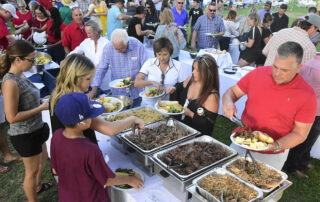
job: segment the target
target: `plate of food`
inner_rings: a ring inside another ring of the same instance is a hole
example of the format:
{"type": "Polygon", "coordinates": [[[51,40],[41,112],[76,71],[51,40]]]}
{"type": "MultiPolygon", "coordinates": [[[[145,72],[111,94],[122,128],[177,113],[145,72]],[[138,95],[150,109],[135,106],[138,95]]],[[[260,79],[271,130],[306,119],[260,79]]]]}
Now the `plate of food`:
{"type": "Polygon", "coordinates": [[[129,87],[132,83],[132,79],[131,77],[127,77],[123,79],[118,79],[114,80],[109,83],[109,86],[113,88],[125,88],[129,87]]]}
{"type": "Polygon", "coordinates": [[[271,137],[267,134],[263,132],[259,131],[251,131],[250,129],[248,130],[242,130],[232,134],[230,138],[233,143],[245,149],[256,151],[263,151],[268,149],[270,144],[274,142],[273,138],[271,137]]]}
{"type": "Polygon", "coordinates": [[[226,50],[222,50],[222,51],[215,49],[209,48],[211,49],[204,49],[205,52],[212,54],[225,54],[228,52],[226,50]]]}
{"type": "MultiPolygon", "coordinates": [[[[117,168],[115,171],[115,175],[120,176],[135,176],[139,178],[144,182],[144,178],[143,174],[137,171],[132,170],[134,169],[121,168],[117,168]]],[[[127,184],[123,184],[125,185],[119,185],[111,186],[114,188],[119,190],[123,190],[128,191],[133,190],[135,189],[131,186],[127,184]]]]}
{"type": "Polygon", "coordinates": [[[43,56],[38,56],[40,57],[36,57],[35,62],[36,65],[43,65],[47,64],[51,61],[50,58],[43,56]]]}
{"type": "Polygon", "coordinates": [[[155,109],[162,113],[169,115],[180,115],[184,113],[184,109],[183,108],[178,102],[179,101],[163,101],[159,100],[155,105],[155,109]]]}
{"type": "Polygon", "coordinates": [[[158,24],[156,23],[149,22],[145,24],[148,26],[152,26],[154,27],[158,24]]]}
{"type": "Polygon", "coordinates": [[[47,47],[47,45],[41,44],[36,44],[34,45],[35,49],[40,50],[46,49],[47,47]]]}
{"type": "Polygon", "coordinates": [[[205,33],[206,36],[210,36],[215,37],[219,34],[215,32],[211,33],[205,33]]]}
{"type": "Polygon", "coordinates": [[[122,101],[120,99],[113,97],[101,97],[97,99],[96,100],[96,101],[102,104],[105,108],[105,113],[103,114],[112,114],[118,112],[122,110],[124,106],[122,101]]]}
{"type": "Polygon", "coordinates": [[[139,96],[145,98],[157,98],[163,96],[165,94],[165,90],[154,88],[146,88],[145,91],[141,92],[140,92],[139,96]]]}

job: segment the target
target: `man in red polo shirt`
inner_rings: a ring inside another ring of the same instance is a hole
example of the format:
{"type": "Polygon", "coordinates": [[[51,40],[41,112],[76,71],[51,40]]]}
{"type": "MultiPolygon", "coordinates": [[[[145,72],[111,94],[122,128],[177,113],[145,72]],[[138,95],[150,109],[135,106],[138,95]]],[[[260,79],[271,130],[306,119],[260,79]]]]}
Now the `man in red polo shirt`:
{"type": "Polygon", "coordinates": [[[72,14],[73,22],[68,25],[64,30],[63,34],[63,38],[62,45],[64,48],[66,55],[77,47],[83,40],[87,38],[87,35],[85,31],[85,27],[83,19],[83,14],[80,8],[76,8],[72,9],[72,14]]]}
{"type": "Polygon", "coordinates": [[[8,29],[5,23],[5,21],[7,21],[13,18],[18,18],[17,14],[16,16],[16,11],[14,7],[10,4],[2,4],[0,8],[0,31],[0,52],[3,48],[3,50],[6,50],[10,41],[10,43],[14,41],[15,39],[8,29]]]}
{"type": "MultiPolygon", "coordinates": [[[[236,107],[234,103],[243,96],[247,95],[246,107],[242,115],[242,120],[253,130],[258,130],[268,134],[276,141],[270,145],[268,151],[264,152],[252,152],[254,157],[278,169],[282,168],[288,156],[288,150],[303,142],[306,138],[314,121],[316,113],[316,96],[311,86],[300,76],[299,72],[302,67],[301,63],[303,55],[303,49],[298,43],[292,42],[286,42],[278,48],[273,66],[260,67],[250,72],[235,85],[228,89],[223,96],[223,106],[222,111],[226,117],[231,119],[236,113],[236,107]]],[[[244,153],[245,150],[233,144],[234,145],[230,145],[240,153],[244,153]]]]}

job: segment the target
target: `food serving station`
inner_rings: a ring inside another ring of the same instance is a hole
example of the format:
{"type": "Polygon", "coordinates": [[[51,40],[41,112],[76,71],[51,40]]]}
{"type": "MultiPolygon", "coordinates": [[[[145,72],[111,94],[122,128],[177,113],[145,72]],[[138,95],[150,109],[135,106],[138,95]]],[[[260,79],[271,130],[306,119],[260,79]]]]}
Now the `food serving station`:
{"type": "MultiPolygon", "coordinates": [[[[146,182],[150,179],[155,179],[162,184],[161,189],[165,189],[175,197],[176,201],[276,201],[281,198],[282,194],[292,183],[288,181],[286,174],[261,162],[256,162],[260,172],[256,173],[250,158],[246,160],[230,147],[209,136],[205,135],[164,113],[149,106],[143,106],[138,108],[130,109],[108,115],[103,116],[106,120],[111,121],[120,120],[132,115],[139,117],[145,121],[145,128],[141,131],[129,128],[117,135],[110,137],[110,142],[109,146],[121,153],[134,165],[131,169],[135,169],[144,176],[145,186],[151,186],[146,182]],[[235,168],[236,170],[229,168],[238,162],[236,161],[241,161],[241,168],[235,168]],[[248,189],[251,194],[238,194],[248,189]],[[239,185],[228,184],[228,181],[234,181],[239,185]],[[203,182],[205,178],[210,178],[209,182],[203,182]],[[223,184],[223,189],[215,184],[223,184]],[[242,167],[243,162],[246,162],[246,167],[242,167]],[[273,175],[278,177],[270,177],[269,172],[273,175]],[[230,180],[223,181],[225,177],[230,180]],[[251,178],[260,179],[255,181],[251,178]],[[208,187],[212,187],[208,191],[208,187]]],[[[132,195],[132,191],[117,189],[116,193],[111,186],[110,191],[110,198],[119,201],[135,201],[124,196],[132,195]]],[[[134,191],[135,193],[143,192],[146,187],[141,190],[134,191]]],[[[118,164],[116,168],[111,166],[112,170],[123,166],[118,164]]]]}

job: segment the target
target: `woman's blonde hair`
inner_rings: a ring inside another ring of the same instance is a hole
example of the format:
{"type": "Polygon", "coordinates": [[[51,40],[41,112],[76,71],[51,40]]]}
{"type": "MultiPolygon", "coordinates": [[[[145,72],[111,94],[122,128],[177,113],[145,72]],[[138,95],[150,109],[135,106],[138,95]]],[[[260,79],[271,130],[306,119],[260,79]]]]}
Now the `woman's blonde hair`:
{"type": "Polygon", "coordinates": [[[163,25],[169,25],[169,24],[174,22],[174,17],[172,11],[169,9],[165,9],[161,12],[160,17],[160,24],[163,25]]]}
{"type": "Polygon", "coordinates": [[[254,21],[254,23],[253,27],[257,27],[259,29],[260,33],[262,33],[261,30],[261,22],[260,17],[259,15],[255,13],[252,13],[248,15],[248,19],[249,18],[254,21]]]}
{"type": "Polygon", "coordinates": [[[91,71],[95,70],[95,66],[94,65],[89,58],[79,54],[72,54],[68,56],[67,56],[63,62],[60,68],[60,72],[57,78],[56,85],[56,87],[52,93],[50,100],[50,105],[51,115],[55,114],[54,113],[54,107],[58,100],[62,95],[67,94],[73,92],[82,92],[82,91],[79,86],[81,81],[83,77],[87,76],[91,71]]]}

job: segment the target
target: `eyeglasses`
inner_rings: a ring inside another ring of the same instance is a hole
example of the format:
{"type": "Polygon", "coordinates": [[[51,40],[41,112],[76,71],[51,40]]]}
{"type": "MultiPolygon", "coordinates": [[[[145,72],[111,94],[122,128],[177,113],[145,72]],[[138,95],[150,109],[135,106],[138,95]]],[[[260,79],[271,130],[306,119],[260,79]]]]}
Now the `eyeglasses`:
{"type": "Polygon", "coordinates": [[[184,4],[184,2],[178,2],[178,4],[184,4]]]}
{"type": "Polygon", "coordinates": [[[43,13],[41,12],[35,12],[35,15],[43,15],[43,13]]]}
{"type": "Polygon", "coordinates": [[[27,58],[23,58],[21,59],[26,60],[30,62],[32,63],[30,64],[34,64],[35,62],[35,58],[31,59],[27,58]]]}
{"type": "Polygon", "coordinates": [[[209,9],[210,12],[216,12],[216,9],[209,9]]]}

